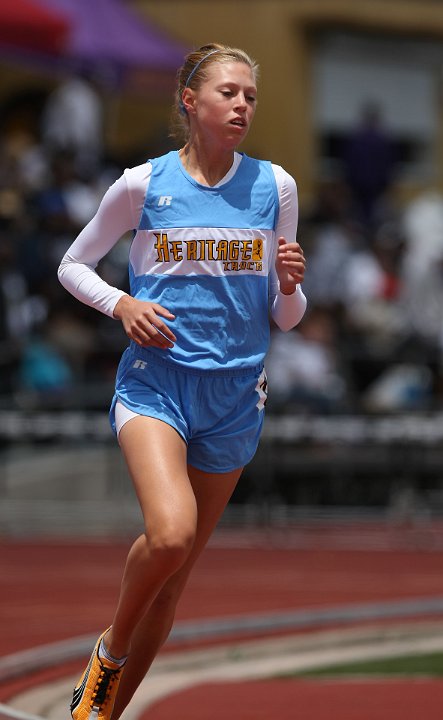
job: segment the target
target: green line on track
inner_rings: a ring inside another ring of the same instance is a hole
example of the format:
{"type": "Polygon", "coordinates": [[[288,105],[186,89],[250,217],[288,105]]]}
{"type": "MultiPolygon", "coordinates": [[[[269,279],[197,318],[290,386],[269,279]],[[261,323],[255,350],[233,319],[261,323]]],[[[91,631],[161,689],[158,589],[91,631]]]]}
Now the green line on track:
{"type": "Polygon", "coordinates": [[[398,675],[410,677],[414,676],[443,677],[443,653],[433,653],[425,655],[414,655],[355,662],[313,669],[306,671],[287,673],[278,676],[284,678],[317,677],[369,675],[389,676],[398,675]]]}

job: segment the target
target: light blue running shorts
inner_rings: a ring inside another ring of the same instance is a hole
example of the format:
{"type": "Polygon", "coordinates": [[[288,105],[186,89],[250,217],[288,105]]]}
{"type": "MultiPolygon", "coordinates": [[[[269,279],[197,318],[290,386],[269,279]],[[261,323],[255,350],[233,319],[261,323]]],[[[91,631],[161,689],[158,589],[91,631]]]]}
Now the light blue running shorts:
{"type": "Polygon", "coordinates": [[[110,411],[110,422],[115,433],[115,407],[117,400],[134,413],[160,419],[176,429],[187,444],[189,464],[206,472],[225,473],[241,467],[250,462],[256,452],[263,424],[267,385],[264,368],[249,369],[233,372],[214,371],[200,372],[174,367],[145,350],[131,346],[124,353],[118,367],[115,392],[110,411]]]}

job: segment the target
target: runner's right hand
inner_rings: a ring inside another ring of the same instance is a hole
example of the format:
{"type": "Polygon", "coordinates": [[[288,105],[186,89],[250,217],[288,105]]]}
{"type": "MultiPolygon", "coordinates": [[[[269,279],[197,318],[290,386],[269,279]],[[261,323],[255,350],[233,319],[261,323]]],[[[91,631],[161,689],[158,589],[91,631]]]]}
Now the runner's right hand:
{"type": "Polygon", "coordinates": [[[175,336],[168,326],[163,322],[162,317],[170,320],[174,320],[175,316],[159,304],[138,300],[128,295],[123,295],[117,303],[114,309],[114,317],[120,320],[128,337],[142,347],[156,347],[161,349],[172,348],[176,340],[175,336]]]}

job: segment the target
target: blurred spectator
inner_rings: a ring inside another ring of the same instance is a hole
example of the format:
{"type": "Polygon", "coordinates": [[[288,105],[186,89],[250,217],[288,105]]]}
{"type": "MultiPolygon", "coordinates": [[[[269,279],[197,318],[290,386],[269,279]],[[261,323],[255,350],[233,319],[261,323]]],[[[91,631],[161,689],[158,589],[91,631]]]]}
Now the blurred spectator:
{"type": "Polygon", "coordinates": [[[429,409],[433,384],[432,359],[411,328],[409,314],[404,300],[407,284],[404,276],[405,238],[400,222],[389,222],[381,226],[374,235],[372,246],[360,250],[351,255],[343,271],[343,285],[344,313],[343,334],[347,356],[349,373],[353,383],[355,405],[364,411],[377,412],[392,412],[429,409]]]}
{"type": "Polygon", "coordinates": [[[61,257],[81,229],[94,216],[100,201],[99,179],[94,175],[87,181],[79,176],[75,166],[75,154],[70,150],[63,150],[51,156],[49,181],[31,198],[37,223],[35,228],[38,232],[38,242],[47,248],[46,259],[50,264],[46,272],[51,274],[58,265],[61,257]]]}
{"type": "Polygon", "coordinates": [[[47,394],[58,394],[62,393],[71,387],[73,378],[69,366],[61,354],[45,337],[31,335],[23,350],[20,366],[19,377],[19,390],[47,394]]]}
{"type": "Polygon", "coordinates": [[[71,309],[59,308],[53,308],[46,329],[46,339],[51,345],[68,363],[78,382],[86,382],[85,370],[87,359],[95,350],[96,337],[92,324],[88,324],[81,315],[75,315],[71,309]]]}
{"type": "Polygon", "coordinates": [[[340,373],[337,351],[337,339],[335,333],[335,324],[330,312],[318,307],[310,307],[302,322],[297,328],[287,333],[277,333],[273,338],[267,359],[266,366],[270,390],[270,409],[287,412],[298,411],[306,411],[326,413],[343,410],[346,400],[346,391],[345,382],[340,373]]]}
{"type": "Polygon", "coordinates": [[[31,133],[21,130],[15,130],[3,139],[2,168],[4,175],[1,180],[10,187],[14,187],[17,192],[26,196],[30,192],[40,189],[49,181],[49,158],[45,149],[31,133]]]}
{"type": "Polygon", "coordinates": [[[389,365],[369,386],[362,395],[361,402],[362,408],[366,411],[384,413],[415,411],[429,409],[433,384],[432,373],[429,367],[424,364],[412,364],[402,362],[389,365]]]}
{"type": "Polygon", "coordinates": [[[14,334],[14,322],[13,318],[16,295],[14,298],[14,289],[18,290],[19,300],[23,300],[24,290],[20,275],[14,271],[13,256],[13,246],[0,223],[0,232],[0,392],[4,394],[12,392],[15,366],[20,354],[20,345],[14,334]]]}
{"type": "MultiPolygon", "coordinates": [[[[305,275],[304,290],[309,298],[309,303],[320,306],[330,307],[343,302],[343,283],[342,272],[352,252],[353,244],[351,235],[345,227],[340,225],[327,223],[323,225],[317,226],[310,230],[312,234],[308,241],[309,247],[309,253],[305,248],[305,253],[309,259],[305,275]]],[[[304,239],[300,236],[300,242],[304,248],[304,239]]]]}
{"type": "Polygon", "coordinates": [[[66,393],[75,384],[87,382],[86,371],[89,356],[95,352],[97,342],[92,319],[86,319],[73,308],[60,288],[56,275],[56,269],[67,246],[95,212],[103,193],[103,185],[110,185],[119,171],[100,161],[95,173],[78,173],[76,150],[67,147],[56,150],[27,132],[13,128],[0,138],[0,393],[10,401],[22,402],[26,394],[29,403],[33,392],[42,400],[44,395],[55,399],[66,393]]]}
{"type": "Polygon", "coordinates": [[[397,224],[387,222],[375,232],[372,248],[364,247],[350,254],[343,268],[342,277],[343,300],[346,308],[346,315],[351,328],[355,331],[369,335],[374,349],[374,344],[381,352],[390,353],[407,334],[407,320],[402,300],[403,287],[402,266],[404,247],[404,239],[397,224]]]}
{"type": "Polygon", "coordinates": [[[438,191],[429,191],[413,201],[405,211],[404,222],[406,245],[403,272],[404,282],[403,301],[412,332],[428,344],[436,346],[443,357],[443,197],[438,191]]]}
{"type": "Polygon", "coordinates": [[[91,82],[77,75],[64,80],[51,94],[48,99],[42,115],[42,140],[51,153],[61,151],[69,151],[73,153],[76,169],[82,174],[96,173],[103,153],[103,110],[101,98],[91,82]]]}
{"type": "Polygon", "coordinates": [[[298,234],[305,253],[309,260],[305,274],[304,289],[309,297],[309,303],[329,308],[343,302],[342,272],[350,256],[356,248],[365,246],[365,242],[361,235],[359,226],[353,222],[348,188],[342,183],[321,183],[316,201],[305,222],[301,221],[298,234]]]}
{"type": "Polygon", "coordinates": [[[356,217],[362,224],[364,228],[373,226],[380,219],[381,211],[381,202],[390,186],[393,174],[394,158],[392,142],[382,124],[380,107],[374,103],[368,103],[362,108],[358,125],[345,141],[343,155],[344,177],[349,186],[353,200],[356,217]]]}

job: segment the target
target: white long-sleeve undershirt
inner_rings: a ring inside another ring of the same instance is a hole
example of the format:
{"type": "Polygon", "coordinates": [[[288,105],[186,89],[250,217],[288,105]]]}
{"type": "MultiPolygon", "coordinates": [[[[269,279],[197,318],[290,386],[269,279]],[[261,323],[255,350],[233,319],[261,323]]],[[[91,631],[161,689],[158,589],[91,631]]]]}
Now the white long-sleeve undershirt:
{"type": "MultiPolygon", "coordinates": [[[[108,254],[122,236],[138,227],[151,172],[151,163],[146,163],[126,171],[106,192],[96,214],[77,237],[63,257],[58,270],[58,276],[61,283],[72,295],[82,302],[111,317],[118,302],[125,292],[107,283],[96,271],[99,261],[108,254]]],[[[279,217],[276,232],[276,238],[283,236],[287,242],[295,242],[298,219],[298,205],[296,184],[292,177],[279,166],[272,165],[277,185],[280,203],[279,217]]],[[[299,284],[292,295],[284,295],[280,291],[273,260],[270,276],[271,314],[275,322],[285,332],[299,323],[304,314],[306,307],[306,299],[299,284]]],[[[241,155],[236,153],[233,166],[219,184],[225,183],[234,175],[241,160],[241,155]]]]}

